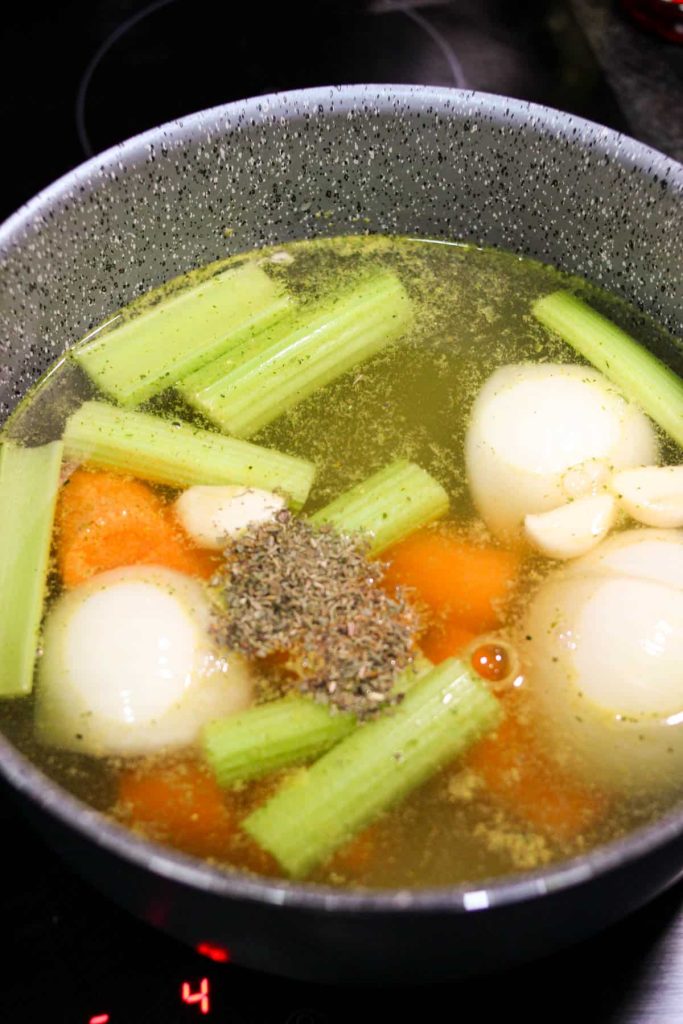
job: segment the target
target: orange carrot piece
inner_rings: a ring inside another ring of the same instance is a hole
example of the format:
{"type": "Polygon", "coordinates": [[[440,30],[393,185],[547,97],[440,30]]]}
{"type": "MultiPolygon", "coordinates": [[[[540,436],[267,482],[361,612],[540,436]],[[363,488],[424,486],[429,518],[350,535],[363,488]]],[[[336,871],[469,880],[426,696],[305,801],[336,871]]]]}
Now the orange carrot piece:
{"type": "Polygon", "coordinates": [[[195,762],[175,760],[151,767],[138,767],[123,771],[118,780],[118,812],[126,823],[159,840],[167,842],[197,856],[226,856],[229,845],[237,829],[235,809],[228,805],[227,798],[207,770],[195,762]]]}
{"type": "Polygon", "coordinates": [[[229,851],[229,861],[232,866],[255,874],[276,877],[282,874],[276,859],[269,853],[261,848],[246,832],[241,831],[236,834],[229,851]]]}
{"type": "Polygon", "coordinates": [[[346,874],[356,875],[366,868],[377,852],[378,840],[378,825],[370,825],[337,850],[331,858],[328,865],[331,870],[346,874]]]}
{"type": "Polygon", "coordinates": [[[500,607],[505,601],[518,568],[518,559],[515,554],[497,548],[480,546],[443,531],[423,530],[415,533],[389,550],[383,557],[390,563],[383,584],[391,588],[400,585],[414,589],[417,597],[437,618],[454,621],[476,634],[495,628],[500,622],[500,607]]]}
{"type": "Polygon", "coordinates": [[[559,841],[571,840],[595,823],[604,812],[607,802],[601,794],[572,779],[539,750],[532,734],[513,714],[508,714],[497,731],[479,742],[469,754],[468,765],[482,778],[490,793],[512,812],[534,828],[559,841]]]}
{"type": "Polygon", "coordinates": [[[420,638],[419,645],[422,651],[429,660],[436,664],[450,657],[458,656],[476,637],[476,632],[456,621],[447,621],[437,622],[420,638]]]}
{"type": "Polygon", "coordinates": [[[214,572],[217,563],[215,554],[195,547],[179,526],[172,521],[169,510],[160,497],[145,483],[108,472],[77,469],[62,487],[57,511],[57,562],[65,586],[74,587],[100,572],[128,565],[145,564],[159,565],[206,579],[214,572]]]}

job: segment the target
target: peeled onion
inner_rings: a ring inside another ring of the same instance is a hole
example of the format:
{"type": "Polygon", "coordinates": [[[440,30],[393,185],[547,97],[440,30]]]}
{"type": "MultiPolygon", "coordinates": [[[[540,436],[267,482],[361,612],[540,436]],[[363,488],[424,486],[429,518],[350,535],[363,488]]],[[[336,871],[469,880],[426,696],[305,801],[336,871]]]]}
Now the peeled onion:
{"type": "Polygon", "coordinates": [[[504,540],[519,538],[525,516],[553,510],[569,500],[602,492],[614,470],[653,464],[658,461],[658,448],[653,425],[637,407],[630,403],[598,372],[580,365],[514,364],[497,369],[483,386],[473,406],[465,446],[466,467],[470,489],[476,507],[490,530],[504,540]]]}
{"type": "Polygon", "coordinates": [[[35,725],[36,736],[42,743],[99,756],[141,754],[193,744],[206,721],[241,710],[251,704],[253,683],[246,663],[238,653],[219,658],[209,635],[210,607],[201,583],[183,574],[157,566],[134,566],[103,573],[60,597],[48,614],[39,669],[35,725]]]}
{"type": "Polygon", "coordinates": [[[522,649],[526,675],[526,692],[540,730],[558,759],[566,760],[593,782],[622,788],[648,790],[679,784],[683,765],[683,531],[640,529],[614,536],[590,554],[548,578],[533,598],[523,625],[522,649]]]}

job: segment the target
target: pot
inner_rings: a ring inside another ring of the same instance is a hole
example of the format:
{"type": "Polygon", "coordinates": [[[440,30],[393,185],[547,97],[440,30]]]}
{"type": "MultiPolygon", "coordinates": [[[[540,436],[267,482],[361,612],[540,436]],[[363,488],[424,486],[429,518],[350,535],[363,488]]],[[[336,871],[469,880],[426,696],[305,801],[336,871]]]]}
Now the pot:
{"type": "MultiPolygon", "coordinates": [[[[683,334],[683,167],[615,132],[553,110],[495,96],[428,87],[359,86],[317,89],[251,99],[206,111],[147,132],[78,167],[29,203],[0,229],[0,413],[2,417],[70,343],[131,298],[197,265],[258,246],[315,236],[370,231],[469,241],[516,251],[582,275],[645,310],[675,334],[683,334]]],[[[353,892],[244,876],[219,870],[135,836],[67,794],[4,740],[0,739],[2,773],[30,818],[75,870],[135,914],[196,947],[208,942],[244,966],[315,981],[433,981],[484,972],[541,955],[588,935],[631,912],[683,874],[683,810],[674,810],[656,824],[584,856],[532,873],[483,884],[422,891],[353,892]]]]}

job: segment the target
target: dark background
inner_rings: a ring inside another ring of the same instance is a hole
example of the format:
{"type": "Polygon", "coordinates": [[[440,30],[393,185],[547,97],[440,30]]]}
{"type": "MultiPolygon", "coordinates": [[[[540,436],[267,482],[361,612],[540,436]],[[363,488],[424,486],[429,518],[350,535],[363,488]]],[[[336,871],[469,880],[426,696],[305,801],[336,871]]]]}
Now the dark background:
{"type": "Polygon", "coordinates": [[[458,0],[427,3],[413,0],[309,0],[242,3],[238,0],[160,0],[148,5],[136,0],[76,0],[43,6],[15,1],[4,5],[0,30],[0,112],[4,145],[0,217],[9,213],[28,197],[89,155],[165,120],[216,104],[259,93],[320,84],[368,81],[457,85],[524,98],[574,112],[633,134],[679,159],[683,159],[683,121],[679,105],[683,74],[683,49],[633,29],[606,0],[528,0],[524,5],[503,0],[458,0]]]}
{"type": "MultiPolygon", "coordinates": [[[[515,96],[568,110],[631,134],[683,160],[683,49],[643,34],[624,20],[608,0],[535,0],[523,5],[498,0],[455,0],[438,4],[314,0],[273,4],[171,0],[147,6],[133,0],[73,0],[43,8],[30,3],[4,5],[0,27],[0,116],[2,120],[1,218],[81,160],[139,131],[191,111],[257,93],[320,84],[362,82],[427,83],[462,86],[515,96]]],[[[4,794],[0,794],[0,825],[4,843],[1,913],[8,947],[0,963],[0,1021],[4,1024],[83,1024],[108,1013],[110,1024],[166,1024],[196,1020],[262,1024],[325,1024],[371,1020],[412,1021],[449,1019],[549,1021],[593,1024],[683,1024],[683,889],[679,886],[640,913],[576,950],[493,980],[412,990],[339,990],[256,976],[234,966],[215,964],[128,917],[67,871],[30,831],[4,794]],[[195,990],[204,976],[209,984],[210,1014],[181,1001],[181,984],[187,980],[195,990]]]]}

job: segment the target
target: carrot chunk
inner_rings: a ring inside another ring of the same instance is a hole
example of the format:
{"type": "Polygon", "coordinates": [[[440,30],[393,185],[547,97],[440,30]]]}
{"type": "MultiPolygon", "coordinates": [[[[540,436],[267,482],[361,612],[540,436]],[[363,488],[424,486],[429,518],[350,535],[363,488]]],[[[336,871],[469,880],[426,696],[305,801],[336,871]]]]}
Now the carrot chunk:
{"type": "Polygon", "coordinates": [[[65,586],[74,587],[86,581],[95,574],[123,566],[139,564],[156,564],[205,579],[214,573],[217,562],[215,554],[196,548],[172,518],[168,508],[157,494],[145,483],[104,471],[92,471],[81,468],[75,471],[63,486],[60,495],[57,514],[57,562],[65,586]]]}
{"type": "Polygon", "coordinates": [[[513,813],[534,828],[559,841],[570,841],[595,823],[605,811],[606,801],[603,795],[571,778],[540,751],[532,734],[513,714],[508,714],[497,731],[479,742],[470,753],[467,764],[482,778],[490,793],[513,813]]]}
{"type": "Polygon", "coordinates": [[[329,867],[334,871],[346,874],[355,875],[360,874],[370,863],[377,854],[378,841],[379,837],[378,826],[374,824],[364,829],[336,851],[329,861],[329,867]]]}
{"type": "Polygon", "coordinates": [[[474,637],[499,625],[503,608],[518,569],[518,559],[515,554],[495,548],[479,546],[452,533],[422,529],[387,551],[384,557],[390,563],[382,584],[392,591],[396,586],[408,587],[416,598],[429,612],[428,628],[420,643],[422,650],[434,663],[459,654],[474,637]]]}
{"type": "Polygon", "coordinates": [[[456,621],[447,621],[437,622],[420,638],[419,645],[422,651],[429,660],[436,664],[450,657],[458,656],[476,637],[476,632],[456,621]]]}
{"type": "Polygon", "coordinates": [[[196,762],[175,760],[152,767],[138,767],[122,771],[118,781],[118,814],[131,826],[154,838],[168,842],[198,856],[225,856],[237,828],[236,814],[210,773],[196,762]]]}

